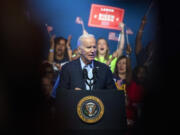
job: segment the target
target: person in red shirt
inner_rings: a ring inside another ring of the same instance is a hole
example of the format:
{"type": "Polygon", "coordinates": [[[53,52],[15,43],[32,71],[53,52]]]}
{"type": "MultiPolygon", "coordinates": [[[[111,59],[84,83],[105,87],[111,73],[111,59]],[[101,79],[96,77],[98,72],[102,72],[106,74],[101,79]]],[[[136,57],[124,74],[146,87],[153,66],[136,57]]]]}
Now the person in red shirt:
{"type": "Polygon", "coordinates": [[[126,109],[127,119],[128,124],[129,126],[133,126],[136,121],[140,116],[141,115],[141,111],[143,103],[144,94],[145,90],[145,86],[147,74],[147,67],[145,66],[138,66],[133,70],[133,74],[132,79],[130,83],[127,87],[127,91],[128,101],[126,109]]]}

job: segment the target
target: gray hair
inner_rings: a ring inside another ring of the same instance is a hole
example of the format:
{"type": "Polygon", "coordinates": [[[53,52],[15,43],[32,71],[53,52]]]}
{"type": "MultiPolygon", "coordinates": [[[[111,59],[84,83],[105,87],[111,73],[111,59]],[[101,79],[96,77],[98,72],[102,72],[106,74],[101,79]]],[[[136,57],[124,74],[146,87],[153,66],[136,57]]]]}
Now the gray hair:
{"type": "Polygon", "coordinates": [[[78,38],[77,47],[79,47],[83,45],[83,40],[86,38],[94,38],[96,37],[92,34],[84,34],[82,35],[78,38]]]}

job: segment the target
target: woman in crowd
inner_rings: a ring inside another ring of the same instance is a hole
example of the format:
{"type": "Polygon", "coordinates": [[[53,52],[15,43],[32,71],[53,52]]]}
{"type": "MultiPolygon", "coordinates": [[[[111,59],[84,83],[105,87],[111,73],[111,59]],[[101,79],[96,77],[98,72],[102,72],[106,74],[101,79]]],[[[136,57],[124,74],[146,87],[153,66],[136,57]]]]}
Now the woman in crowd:
{"type": "Polygon", "coordinates": [[[72,53],[70,48],[70,44],[71,36],[68,37],[68,40],[64,39],[66,38],[60,37],[55,38],[55,35],[53,35],[50,40],[50,47],[48,57],[48,62],[54,65],[53,66],[54,70],[60,70],[63,65],[67,62],[71,60],[70,56],[68,55],[71,53],[72,53]]]}
{"type": "Polygon", "coordinates": [[[114,79],[116,86],[118,90],[123,90],[125,93],[126,95],[126,84],[130,84],[129,83],[131,79],[131,73],[132,75],[131,70],[130,59],[131,49],[130,45],[127,45],[126,54],[126,56],[123,56],[125,55],[119,57],[117,60],[114,73],[113,76],[114,74],[114,79]]]}
{"type": "MultiPolygon", "coordinates": [[[[132,78],[132,73],[131,64],[130,57],[132,50],[130,46],[131,45],[127,45],[126,52],[126,56],[120,56],[117,60],[114,73],[114,78],[115,84],[118,90],[123,91],[124,91],[125,95],[125,99],[126,107],[128,106],[128,100],[127,87],[130,83],[132,78]]],[[[127,123],[129,127],[129,122],[130,124],[128,117],[127,118],[127,123]]]]}
{"type": "Polygon", "coordinates": [[[143,103],[144,94],[147,81],[147,67],[143,65],[138,65],[140,66],[136,66],[133,71],[132,79],[130,83],[127,87],[128,103],[126,110],[127,114],[127,118],[130,126],[134,125],[134,124],[137,120],[140,117],[143,103]]]}
{"type": "Polygon", "coordinates": [[[70,61],[71,61],[72,51],[70,45],[71,35],[68,36],[68,40],[64,39],[66,38],[60,37],[55,38],[55,35],[53,35],[50,40],[50,47],[48,57],[48,63],[50,63],[53,67],[54,71],[55,71],[53,80],[53,84],[51,96],[54,98],[56,97],[56,90],[58,86],[60,78],[60,71],[63,65],[70,61]]]}
{"type": "Polygon", "coordinates": [[[111,67],[111,71],[114,72],[116,62],[118,57],[122,55],[124,47],[124,24],[122,23],[120,24],[121,30],[121,36],[120,43],[117,50],[111,55],[109,53],[109,49],[108,42],[105,40],[107,39],[101,38],[100,37],[97,41],[97,52],[95,60],[99,61],[100,62],[104,63],[110,66],[111,67]]]}

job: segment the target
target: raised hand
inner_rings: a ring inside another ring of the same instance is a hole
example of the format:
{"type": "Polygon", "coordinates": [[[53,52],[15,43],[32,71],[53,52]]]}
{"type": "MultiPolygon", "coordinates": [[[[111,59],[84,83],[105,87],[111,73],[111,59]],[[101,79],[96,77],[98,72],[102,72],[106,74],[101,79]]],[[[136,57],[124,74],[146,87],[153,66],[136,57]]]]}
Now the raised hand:
{"type": "Polygon", "coordinates": [[[66,44],[67,48],[70,48],[70,44],[72,37],[70,34],[68,37],[67,43],[66,44]]]}
{"type": "Polygon", "coordinates": [[[73,36],[69,35],[68,38],[66,45],[67,49],[68,57],[71,62],[72,59],[72,50],[70,44],[72,37],[73,36]]]}
{"type": "Polygon", "coordinates": [[[50,48],[54,48],[55,45],[54,40],[56,36],[57,35],[52,35],[50,39],[50,48]]]}
{"type": "Polygon", "coordinates": [[[119,26],[121,29],[124,28],[125,25],[122,21],[121,23],[120,21],[119,26]]]}
{"type": "Polygon", "coordinates": [[[148,23],[147,22],[147,16],[145,15],[142,19],[141,23],[142,22],[144,24],[148,23]]]}
{"type": "Polygon", "coordinates": [[[112,58],[114,58],[118,57],[118,51],[116,51],[112,54],[112,58]]]}
{"type": "Polygon", "coordinates": [[[83,35],[86,34],[87,34],[89,33],[85,30],[83,30],[83,35]]]}
{"type": "Polygon", "coordinates": [[[126,54],[130,55],[132,51],[132,49],[129,43],[128,45],[127,43],[126,54]]]}

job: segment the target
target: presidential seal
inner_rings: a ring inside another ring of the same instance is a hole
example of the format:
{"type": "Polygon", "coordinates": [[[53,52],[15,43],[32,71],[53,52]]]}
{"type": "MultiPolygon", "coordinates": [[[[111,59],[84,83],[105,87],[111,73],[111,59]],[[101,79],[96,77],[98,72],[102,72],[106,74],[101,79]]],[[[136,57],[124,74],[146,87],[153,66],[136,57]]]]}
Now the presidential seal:
{"type": "Polygon", "coordinates": [[[102,117],[104,113],[104,106],[102,101],[98,98],[94,96],[87,96],[83,98],[82,98],[79,102],[77,106],[77,113],[79,117],[83,122],[88,123],[95,123],[99,121],[102,117]]]}

